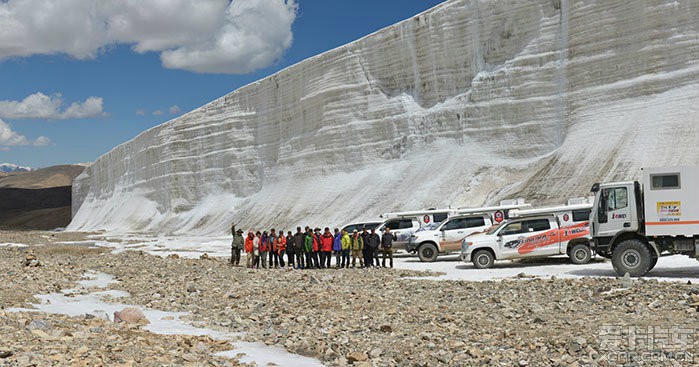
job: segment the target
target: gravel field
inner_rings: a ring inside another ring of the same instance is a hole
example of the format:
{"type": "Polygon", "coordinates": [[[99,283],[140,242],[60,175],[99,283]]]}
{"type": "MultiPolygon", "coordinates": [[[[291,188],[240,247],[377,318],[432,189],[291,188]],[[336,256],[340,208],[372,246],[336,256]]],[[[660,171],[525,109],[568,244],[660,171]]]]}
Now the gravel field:
{"type": "MultiPolygon", "coordinates": [[[[129,296],[112,298],[107,301],[138,306],[143,309],[190,313],[184,319],[197,327],[235,336],[233,343],[259,342],[283,347],[293,354],[310,357],[328,366],[484,366],[691,365],[696,358],[699,288],[685,282],[660,282],[654,279],[625,280],[612,277],[584,278],[537,277],[528,275],[525,267],[517,275],[497,281],[431,280],[436,273],[403,269],[254,270],[229,266],[225,258],[186,259],[174,256],[159,257],[132,250],[114,254],[107,248],[93,248],[83,245],[60,245],[55,242],[83,241],[88,234],[40,232],[0,232],[0,243],[24,244],[28,247],[0,246],[0,329],[3,336],[0,340],[0,366],[174,365],[209,366],[237,365],[244,361],[214,355],[231,347],[227,341],[208,336],[162,335],[147,332],[145,324],[115,323],[90,314],[72,317],[35,312],[10,312],[9,308],[30,308],[40,300],[33,296],[74,289],[87,271],[113,275],[118,282],[104,286],[108,290],[129,292],[129,296]],[[674,336],[662,343],[657,340],[664,335],[674,336]],[[638,360],[628,365],[631,356],[638,360]]],[[[79,288],[78,295],[95,291],[79,288]]]]}

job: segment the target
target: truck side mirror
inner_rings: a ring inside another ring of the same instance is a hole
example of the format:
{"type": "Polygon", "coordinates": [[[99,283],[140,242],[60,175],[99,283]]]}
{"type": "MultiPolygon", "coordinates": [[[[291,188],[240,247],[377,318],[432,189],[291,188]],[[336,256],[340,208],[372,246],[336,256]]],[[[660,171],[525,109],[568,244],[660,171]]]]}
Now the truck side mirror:
{"type": "Polygon", "coordinates": [[[608,190],[607,192],[606,189],[600,193],[600,197],[597,210],[598,220],[599,223],[607,223],[608,221],[608,215],[607,217],[608,212],[607,208],[608,204],[608,190]]]}
{"type": "Polygon", "coordinates": [[[597,193],[600,189],[600,184],[598,183],[594,183],[593,186],[592,186],[590,191],[594,193],[597,193]]]}

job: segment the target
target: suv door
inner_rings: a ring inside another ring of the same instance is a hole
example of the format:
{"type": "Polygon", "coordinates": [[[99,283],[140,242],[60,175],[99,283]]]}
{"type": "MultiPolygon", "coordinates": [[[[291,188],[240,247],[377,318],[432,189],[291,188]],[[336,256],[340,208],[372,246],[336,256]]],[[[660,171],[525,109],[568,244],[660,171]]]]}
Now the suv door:
{"type": "Polygon", "coordinates": [[[472,217],[456,218],[450,220],[443,225],[441,229],[442,241],[440,244],[442,248],[442,251],[460,251],[461,247],[461,240],[472,233],[485,229],[487,224],[485,218],[481,216],[472,217]]]}
{"type": "Polygon", "coordinates": [[[539,218],[535,219],[520,220],[510,223],[498,233],[498,242],[502,258],[514,258],[554,254],[558,254],[558,232],[554,223],[548,218],[539,218]]]}
{"type": "Polygon", "coordinates": [[[560,253],[560,234],[558,230],[558,225],[554,222],[553,218],[540,218],[536,219],[526,220],[524,224],[526,230],[524,244],[518,250],[521,256],[530,256],[555,255],[560,253]]]}
{"type": "Polygon", "coordinates": [[[416,219],[407,219],[403,218],[403,219],[396,220],[394,224],[397,228],[395,229],[387,224],[387,227],[391,228],[393,233],[396,238],[394,244],[403,249],[410,237],[419,227],[419,225],[416,219]]]}
{"type": "Polygon", "coordinates": [[[522,244],[524,238],[525,228],[522,220],[511,221],[511,222],[503,227],[497,234],[497,243],[500,255],[499,259],[507,259],[519,256],[518,249],[522,244]]]}

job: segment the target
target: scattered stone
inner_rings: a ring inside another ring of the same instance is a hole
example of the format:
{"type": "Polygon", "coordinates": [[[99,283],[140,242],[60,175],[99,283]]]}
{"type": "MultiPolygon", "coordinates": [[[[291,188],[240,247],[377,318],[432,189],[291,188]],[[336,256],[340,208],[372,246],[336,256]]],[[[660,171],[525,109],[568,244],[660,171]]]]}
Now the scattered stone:
{"type": "Polygon", "coordinates": [[[632,280],[629,273],[627,271],[624,276],[621,279],[621,288],[628,289],[632,287],[632,280]]]}
{"type": "Polygon", "coordinates": [[[202,260],[206,260],[210,259],[209,255],[207,254],[209,253],[205,253],[201,255],[200,258],[202,260]]]}
{"type": "Polygon", "coordinates": [[[114,311],[114,322],[117,323],[123,322],[129,324],[148,324],[150,323],[140,309],[128,307],[120,311],[114,311]]]}
{"type": "Polygon", "coordinates": [[[45,320],[37,319],[38,320],[33,320],[27,325],[27,329],[31,331],[32,330],[42,330],[46,331],[51,329],[51,325],[46,321],[45,320]]]}
{"type": "Polygon", "coordinates": [[[393,331],[392,327],[389,325],[381,325],[380,327],[380,331],[389,333],[393,331]]]}
{"type": "Polygon", "coordinates": [[[30,251],[25,254],[25,258],[22,262],[22,264],[26,267],[37,267],[41,266],[41,264],[33,252],[30,251]]]}
{"type": "Polygon", "coordinates": [[[0,349],[0,358],[7,358],[13,356],[14,353],[10,350],[2,349],[0,349]]]}
{"type": "Polygon", "coordinates": [[[366,353],[360,352],[350,352],[346,357],[347,361],[350,363],[365,361],[367,361],[369,357],[366,353]]]}

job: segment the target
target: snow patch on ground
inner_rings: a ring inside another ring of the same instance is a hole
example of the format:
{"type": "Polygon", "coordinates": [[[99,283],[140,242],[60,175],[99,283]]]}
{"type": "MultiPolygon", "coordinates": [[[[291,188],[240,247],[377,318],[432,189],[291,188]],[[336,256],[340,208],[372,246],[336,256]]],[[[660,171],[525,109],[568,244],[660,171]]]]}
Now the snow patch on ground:
{"type": "Polygon", "coordinates": [[[254,362],[259,366],[299,366],[310,367],[323,366],[323,364],[314,359],[290,353],[280,346],[268,346],[262,343],[236,342],[236,349],[234,350],[217,353],[216,355],[230,358],[234,358],[241,353],[246,354],[240,357],[239,361],[243,363],[249,363],[254,362]]]}
{"type": "Polygon", "coordinates": [[[10,247],[23,248],[28,246],[24,244],[14,243],[0,243],[0,247],[10,247]]]}
{"type": "Polygon", "coordinates": [[[268,346],[263,343],[255,343],[234,341],[243,335],[239,333],[229,333],[203,328],[196,327],[181,319],[190,314],[186,312],[170,312],[144,308],[140,306],[109,302],[104,299],[130,297],[128,292],[113,290],[98,291],[84,294],[86,288],[105,288],[109,285],[118,282],[112,275],[91,271],[84,274],[83,279],[78,282],[78,288],[64,290],[59,293],[54,293],[36,296],[40,303],[32,305],[34,309],[22,308],[9,308],[8,312],[42,312],[72,316],[90,315],[109,320],[114,313],[128,307],[140,309],[150,322],[144,329],[153,333],[163,335],[179,335],[208,336],[216,340],[229,340],[233,342],[235,349],[216,354],[224,357],[235,358],[243,353],[239,360],[246,363],[253,362],[260,366],[275,365],[283,367],[304,366],[324,366],[318,360],[290,353],[280,346],[268,346]]]}

